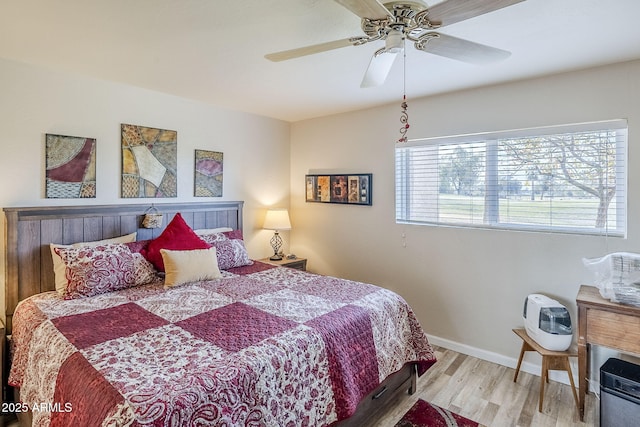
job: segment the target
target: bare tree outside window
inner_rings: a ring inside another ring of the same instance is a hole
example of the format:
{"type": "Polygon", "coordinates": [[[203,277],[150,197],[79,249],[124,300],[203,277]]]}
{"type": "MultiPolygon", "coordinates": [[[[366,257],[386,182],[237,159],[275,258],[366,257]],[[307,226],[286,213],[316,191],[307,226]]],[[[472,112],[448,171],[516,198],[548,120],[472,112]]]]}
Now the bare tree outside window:
{"type": "Polygon", "coordinates": [[[431,138],[396,145],[396,222],[517,229],[533,231],[553,231],[590,234],[626,235],[626,166],[627,128],[624,119],[602,122],[459,136],[431,138]]]}
{"type": "Polygon", "coordinates": [[[527,176],[532,183],[531,200],[534,200],[535,192],[533,188],[537,181],[539,190],[541,200],[545,191],[551,191],[548,184],[553,179],[561,180],[581,191],[597,198],[599,203],[594,227],[601,228],[607,224],[608,208],[616,193],[616,136],[614,131],[588,133],[577,136],[573,134],[518,140],[505,140],[500,143],[509,157],[526,170],[527,176]]]}

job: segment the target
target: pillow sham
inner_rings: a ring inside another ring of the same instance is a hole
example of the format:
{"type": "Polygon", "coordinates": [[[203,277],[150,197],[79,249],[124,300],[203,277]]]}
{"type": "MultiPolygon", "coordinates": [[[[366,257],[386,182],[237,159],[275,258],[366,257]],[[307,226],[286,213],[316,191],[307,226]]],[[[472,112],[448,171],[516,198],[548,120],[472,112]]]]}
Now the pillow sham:
{"type": "Polygon", "coordinates": [[[70,245],[50,244],[50,250],[51,250],[53,266],[55,287],[58,292],[62,294],[67,284],[67,280],[65,272],[66,268],[65,264],[55,250],[57,248],[81,247],[84,246],[95,246],[109,244],[126,243],[135,242],[137,236],[137,232],[117,237],[96,241],[82,242],[74,243],[70,245]]]}
{"type": "Polygon", "coordinates": [[[92,296],[139,285],[141,281],[147,280],[151,281],[155,275],[151,275],[148,266],[134,259],[134,255],[124,244],[108,244],[104,245],[75,247],[58,247],[54,249],[61,259],[65,266],[65,274],[67,283],[63,291],[63,298],[72,299],[92,296]],[[137,280],[137,274],[142,270],[141,280],[137,280]]]}
{"type": "Polygon", "coordinates": [[[135,286],[138,286],[150,283],[155,280],[159,277],[153,265],[148,261],[139,253],[131,251],[132,253],[134,265],[135,282],[135,286]]]}
{"type": "Polygon", "coordinates": [[[206,249],[201,249],[177,251],[164,249],[159,250],[162,256],[165,269],[165,287],[172,287],[191,282],[216,279],[222,277],[217,261],[215,248],[210,248],[206,249]]]}
{"type": "Polygon", "coordinates": [[[146,248],[141,250],[141,254],[154,265],[157,270],[164,271],[164,266],[162,256],[160,252],[161,249],[178,250],[209,249],[211,245],[202,240],[189,226],[184,220],[180,213],[177,213],[161,234],[150,242],[146,248]]]}
{"type": "Polygon", "coordinates": [[[200,236],[204,235],[217,233],[228,232],[233,231],[233,229],[229,227],[218,227],[220,228],[204,229],[198,229],[194,230],[195,233],[200,236]]]}
{"type": "Polygon", "coordinates": [[[130,250],[133,253],[140,253],[147,248],[148,244],[152,241],[150,240],[139,240],[141,241],[137,241],[124,243],[130,250]]]}
{"type": "Polygon", "coordinates": [[[201,236],[204,241],[216,249],[216,253],[218,262],[218,267],[222,270],[253,264],[248,254],[242,238],[242,234],[241,230],[234,230],[230,232],[216,233],[201,236]]]}
{"type": "Polygon", "coordinates": [[[132,233],[128,234],[122,236],[94,241],[84,242],[80,242],[70,245],[76,247],[85,246],[94,246],[110,244],[124,243],[135,242],[137,237],[137,231],[132,233]]]}
{"type": "Polygon", "coordinates": [[[236,239],[243,240],[243,237],[242,230],[238,229],[234,230],[233,230],[226,232],[224,232],[222,233],[230,239],[236,239]]]}

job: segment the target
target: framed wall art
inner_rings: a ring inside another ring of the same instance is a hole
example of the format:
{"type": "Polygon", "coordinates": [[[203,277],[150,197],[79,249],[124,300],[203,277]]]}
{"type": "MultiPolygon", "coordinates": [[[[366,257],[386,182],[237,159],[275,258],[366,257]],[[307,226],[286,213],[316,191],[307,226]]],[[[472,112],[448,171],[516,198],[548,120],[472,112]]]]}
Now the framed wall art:
{"type": "Polygon", "coordinates": [[[177,131],[152,128],[137,125],[121,124],[122,161],[122,175],[121,198],[154,198],[177,197],[177,131]]]}
{"type": "Polygon", "coordinates": [[[221,197],[223,194],[223,153],[214,151],[200,150],[196,149],[195,154],[194,197],[221,197]]]}
{"type": "Polygon", "coordinates": [[[45,139],[46,163],[46,187],[45,194],[46,198],[96,198],[96,138],[91,138],[46,134],[45,139]]]}
{"type": "Polygon", "coordinates": [[[372,174],[320,174],[316,175],[306,175],[306,186],[305,193],[307,202],[334,203],[343,204],[366,205],[372,205],[372,174]]]}

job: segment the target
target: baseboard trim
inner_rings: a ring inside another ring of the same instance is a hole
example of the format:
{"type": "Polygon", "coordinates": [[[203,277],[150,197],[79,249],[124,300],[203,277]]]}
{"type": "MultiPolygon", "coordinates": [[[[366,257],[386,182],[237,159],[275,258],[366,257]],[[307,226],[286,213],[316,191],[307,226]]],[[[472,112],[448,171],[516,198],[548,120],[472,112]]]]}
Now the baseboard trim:
{"type": "MultiPolygon", "coordinates": [[[[500,354],[435,336],[428,335],[429,342],[435,345],[441,347],[504,366],[515,369],[517,365],[517,358],[510,357],[500,354]]],[[[527,352],[521,366],[520,371],[529,373],[537,376],[541,376],[542,360],[540,356],[534,352],[527,352]]],[[[570,385],[568,377],[566,373],[561,371],[549,371],[549,379],[555,381],[565,384],[570,385]]],[[[576,387],[578,387],[578,379],[577,375],[578,369],[577,362],[577,358],[570,358],[571,369],[576,387]]],[[[519,356],[520,348],[518,343],[517,352],[519,356]]]]}

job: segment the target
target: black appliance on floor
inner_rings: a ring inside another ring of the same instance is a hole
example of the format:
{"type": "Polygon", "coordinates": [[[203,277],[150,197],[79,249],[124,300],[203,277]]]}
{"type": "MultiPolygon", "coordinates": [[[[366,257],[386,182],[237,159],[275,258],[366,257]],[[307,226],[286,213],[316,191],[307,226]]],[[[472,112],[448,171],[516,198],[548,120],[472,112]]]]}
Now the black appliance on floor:
{"type": "Polygon", "coordinates": [[[609,358],[600,369],[600,427],[628,427],[640,425],[640,365],[615,358],[609,358]]]}

